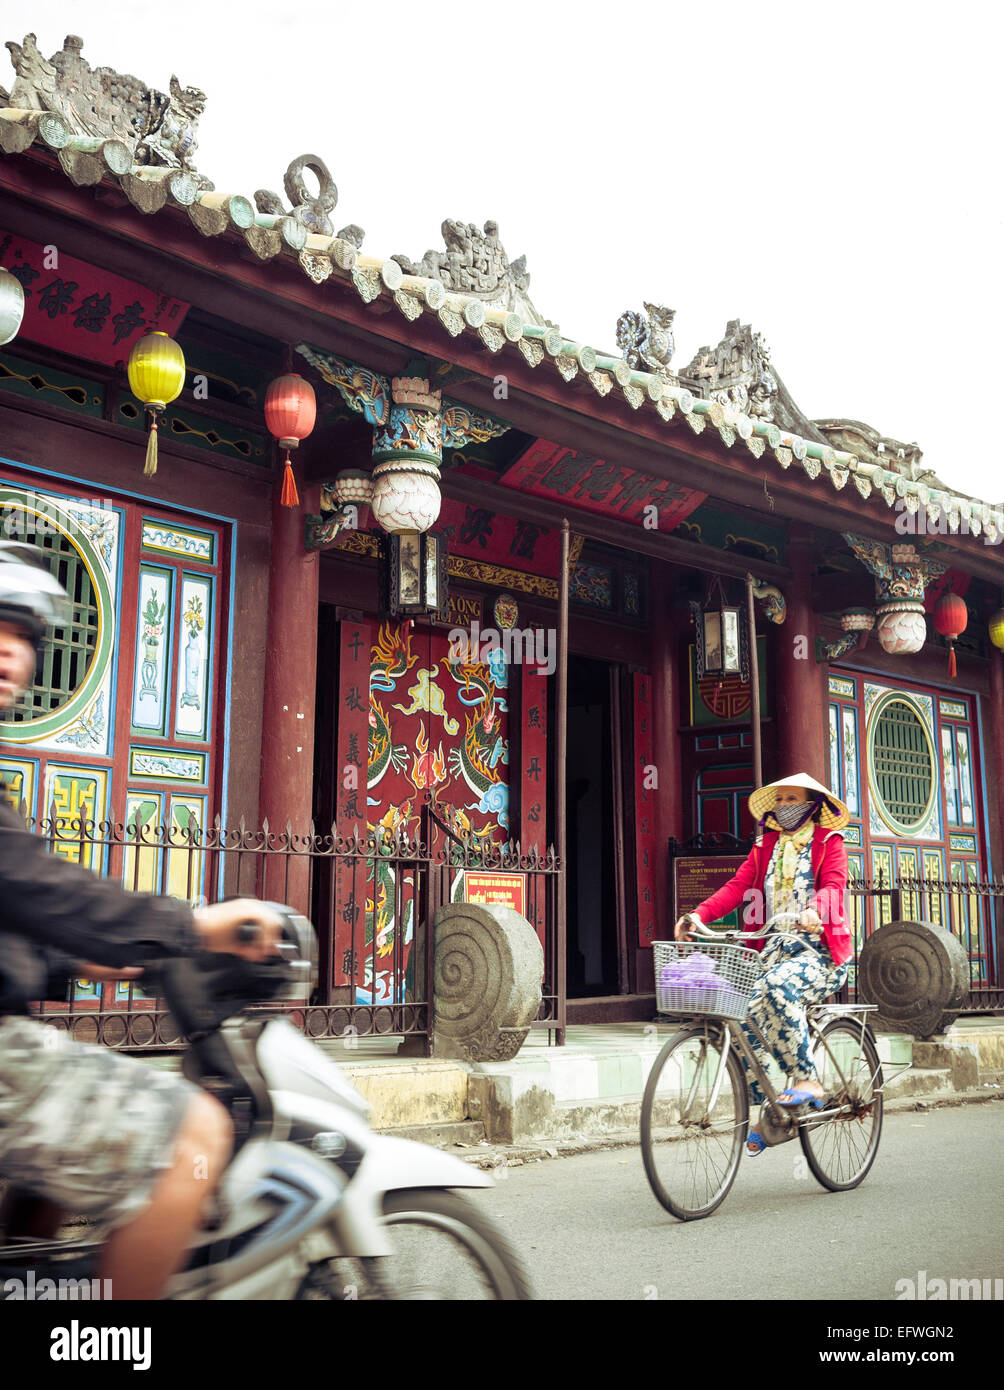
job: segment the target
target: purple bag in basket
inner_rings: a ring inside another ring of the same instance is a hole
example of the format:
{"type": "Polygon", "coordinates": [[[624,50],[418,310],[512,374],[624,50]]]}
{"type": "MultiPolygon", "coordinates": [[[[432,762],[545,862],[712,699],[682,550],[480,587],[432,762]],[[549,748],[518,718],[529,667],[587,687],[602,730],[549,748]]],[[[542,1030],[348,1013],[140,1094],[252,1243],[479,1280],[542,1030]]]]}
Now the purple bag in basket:
{"type": "Polygon", "coordinates": [[[704,952],[694,952],[678,959],[665,966],[660,974],[660,982],[663,988],[685,988],[701,990],[716,990],[729,988],[728,982],[718,974],[714,960],[704,952]]]}

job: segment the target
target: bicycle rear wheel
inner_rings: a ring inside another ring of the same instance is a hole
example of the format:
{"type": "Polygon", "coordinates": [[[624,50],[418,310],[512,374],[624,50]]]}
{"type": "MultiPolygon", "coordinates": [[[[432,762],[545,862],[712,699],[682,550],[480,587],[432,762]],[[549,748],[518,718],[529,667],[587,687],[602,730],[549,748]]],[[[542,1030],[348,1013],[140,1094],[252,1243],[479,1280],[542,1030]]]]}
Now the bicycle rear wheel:
{"type": "Polygon", "coordinates": [[[657,1200],[678,1219],[686,1221],[707,1217],[722,1203],[736,1176],[749,1119],[747,1087],[737,1055],[730,1049],[722,1064],[722,1030],[698,1024],[675,1034],[660,1052],[649,1074],[641,1109],[641,1150],[647,1178],[657,1200]]]}
{"type": "Polygon", "coordinates": [[[833,1056],[817,1041],[813,1050],[813,1059],[824,1093],[823,1111],[838,1108],[840,1113],[814,1122],[810,1115],[799,1124],[799,1137],[806,1160],[815,1178],[830,1191],[852,1190],[861,1183],[871,1167],[877,1152],[882,1126],[882,1071],[873,1035],[866,1027],[862,1034],[860,1024],[838,1018],[825,1025],[821,1032],[833,1056]]]}

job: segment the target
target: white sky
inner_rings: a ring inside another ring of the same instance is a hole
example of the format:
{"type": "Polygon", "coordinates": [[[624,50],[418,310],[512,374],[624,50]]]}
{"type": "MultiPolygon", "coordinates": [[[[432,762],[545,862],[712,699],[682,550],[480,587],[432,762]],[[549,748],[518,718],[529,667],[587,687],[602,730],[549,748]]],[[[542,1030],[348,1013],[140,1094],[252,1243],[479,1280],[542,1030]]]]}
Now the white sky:
{"type": "Polygon", "coordinates": [[[361,224],[369,254],[420,256],[442,245],[440,222],[497,220],[510,258],[526,253],[536,307],[574,339],[613,349],[617,315],[647,300],[676,308],[677,367],[739,315],[761,332],[792,395],[808,417],[853,417],[924,449],[925,463],[952,485],[990,501],[1003,500],[1000,383],[1004,377],[1000,77],[1004,7],[993,3],[880,0],[822,3],[547,0],[291,5],[148,0],[17,0],[4,6],[3,40],[34,30],[47,58],[74,32],[93,66],[110,65],[166,92],[171,73],[208,93],[195,164],[220,190],[251,195],[261,186],[280,192],[287,163],[308,150],[324,158],[340,190],[334,225],[361,224]]]}

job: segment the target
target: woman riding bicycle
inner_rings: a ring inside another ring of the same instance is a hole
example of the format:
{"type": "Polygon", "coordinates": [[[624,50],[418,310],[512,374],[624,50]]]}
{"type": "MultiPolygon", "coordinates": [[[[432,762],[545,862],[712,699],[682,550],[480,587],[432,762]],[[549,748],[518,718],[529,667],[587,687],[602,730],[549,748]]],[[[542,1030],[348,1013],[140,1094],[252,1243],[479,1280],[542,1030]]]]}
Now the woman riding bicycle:
{"type": "MultiPolygon", "coordinates": [[[[768,936],[755,947],[763,950],[765,970],[753,990],[748,1012],[771,1047],[774,1061],[796,1080],[777,1100],[783,1107],[820,1106],[823,1093],[811,1056],[805,1006],[823,1001],[844,985],[852,949],[851,936],[843,918],[848,869],[842,833],[851,815],[839,798],[806,774],[795,774],[752,792],[748,804],[757,829],[756,843],[744,864],[724,886],[675,924],[675,939],[691,939],[694,916],[707,926],[745,903],[745,928],[762,927],[780,914],[790,914],[790,925],[784,925],[785,938],[768,936]]],[[[747,1151],[754,1156],[768,1146],[762,1135],[753,1129],[748,1136],[747,1151]]],[[[751,1029],[742,1024],[745,1036],[764,1067],[769,1062],[751,1029]]],[[[766,1099],[754,1078],[749,1077],[752,1102],[762,1106],[766,1099]]]]}

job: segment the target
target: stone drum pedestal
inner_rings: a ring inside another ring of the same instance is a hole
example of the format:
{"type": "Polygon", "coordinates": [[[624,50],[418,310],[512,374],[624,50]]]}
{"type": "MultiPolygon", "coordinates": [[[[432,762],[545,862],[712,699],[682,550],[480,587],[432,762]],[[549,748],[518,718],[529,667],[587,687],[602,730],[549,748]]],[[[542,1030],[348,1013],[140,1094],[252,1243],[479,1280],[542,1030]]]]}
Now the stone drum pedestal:
{"type": "Polygon", "coordinates": [[[944,1032],[958,1015],[969,995],[969,959],[962,943],[946,930],[929,922],[895,921],[878,928],[864,944],[859,958],[858,985],[860,1001],[878,1005],[879,1013],[872,1018],[875,1025],[892,1031],[907,1031],[922,1039],[944,1032]]]}
{"type": "Polygon", "coordinates": [[[507,906],[457,903],[441,906],[435,917],[433,1056],[475,1061],[504,1061],[516,1056],[542,1003],[543,953],[537,934],[524,916],[507,906]]]}

